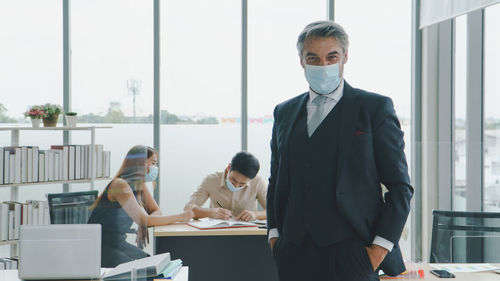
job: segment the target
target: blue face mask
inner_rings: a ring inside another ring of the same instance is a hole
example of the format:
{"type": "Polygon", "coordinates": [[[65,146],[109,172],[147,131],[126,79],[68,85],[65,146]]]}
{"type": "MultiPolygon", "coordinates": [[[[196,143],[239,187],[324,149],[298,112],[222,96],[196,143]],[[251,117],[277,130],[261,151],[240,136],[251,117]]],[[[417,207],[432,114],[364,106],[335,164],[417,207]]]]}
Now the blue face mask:
{"type": "Polygon", "coordinates": [[[146,182],[150,182],[155,181],[158,175],[158,167],[153,165],[152,164],[149,168],[149,172],[146,174],[145,179],[146,182]]]}
{"type": "Polygon", "coordinates": [[[339,72],[339,63],[324,66],[312,65],[305,64],[305,77],[311,88],[315,92],[322,95],[331,93],[340,85],[341,79],[339,72]]]}
{"type": "Polygon", "coordinates": [[[236,188],[229,179],[229,175],[226,179],[226,185],[230,191],[231,190],[232,192],[236,192],[241,190],[245,187],[242,187],[236,188]]]}

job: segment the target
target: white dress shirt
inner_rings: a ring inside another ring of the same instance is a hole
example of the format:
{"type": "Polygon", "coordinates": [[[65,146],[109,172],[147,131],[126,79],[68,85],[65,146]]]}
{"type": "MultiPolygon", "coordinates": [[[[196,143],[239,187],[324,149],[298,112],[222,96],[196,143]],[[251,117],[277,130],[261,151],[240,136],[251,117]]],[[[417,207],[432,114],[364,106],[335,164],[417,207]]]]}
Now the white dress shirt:
{"type": "MultiPolygon", "coordinates": [[[[321,120],[323,120],[339,101],[343,97],[344,82],[343,78],[338,87],[331,93],[324,95],[329,99],[326,99],[322,114],[321,120]]],[[[315,97],[320,96],[311,89],[309,91],[309,99],[307,105],[307,123],[309,123],[310,119],[318,108],[318,106],[312,102],[315,97]]],[[[380,246],[386,249],[390,252],[394,245],[391,241],[376,235],[372,243],[380,246]]],[[[279,237],[279,233],[277,227],[269,230],[268,240],[279,237]]]]}

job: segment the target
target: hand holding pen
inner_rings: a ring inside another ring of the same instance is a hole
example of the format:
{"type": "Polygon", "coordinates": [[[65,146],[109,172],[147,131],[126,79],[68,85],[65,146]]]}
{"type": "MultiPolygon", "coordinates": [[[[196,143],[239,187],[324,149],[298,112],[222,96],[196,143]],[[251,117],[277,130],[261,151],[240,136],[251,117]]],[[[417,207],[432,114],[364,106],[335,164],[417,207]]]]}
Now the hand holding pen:
{"type": "Polygon", "coordinates": [[[221,208],[212,208],[211,210],[210,217],[216,219],[220,219],[227,220],[232,219],[231,211],[224,208],[221,203],[217,201],[217,205],[221,208]]]}

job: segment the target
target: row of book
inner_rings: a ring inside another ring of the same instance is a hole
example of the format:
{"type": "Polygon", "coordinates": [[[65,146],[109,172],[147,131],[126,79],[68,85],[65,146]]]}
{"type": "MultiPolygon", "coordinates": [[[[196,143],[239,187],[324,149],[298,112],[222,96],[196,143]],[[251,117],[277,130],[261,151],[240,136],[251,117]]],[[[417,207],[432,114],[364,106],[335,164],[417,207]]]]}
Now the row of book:
{"type": "Polygon", "coordinates": [[[9,258],[3,257],[5,258],[0,258],[0,270],[11,269],[18,269],[18,263],[19,259],[17,257],[13,257],[9,258]]]}
{"type": "Polygon", "coordinates": [[[19,239],[20,227],[22,225],[39,225],[50,224],[50,218],[48,205],[47,201],[28,200],[24,203],[7,201],[0,203],[0,241],[15,240],[19,239]]]}
{"type": "Polygon", "coordinates": [[[111,151],[103,151],[103,145],[97,144],[94,151],[96,165],[91,165],[90,156],[90,145],[52,145],[48,150],[40,150],[38,146],[18,146],[0,147],[0,184],[19,184],[37,182],[62,181],[70,180],[87,179],[91,177],[91,168],[94,167],[96,177],[109,177],[110,173],[110,163],[111,151]]]}

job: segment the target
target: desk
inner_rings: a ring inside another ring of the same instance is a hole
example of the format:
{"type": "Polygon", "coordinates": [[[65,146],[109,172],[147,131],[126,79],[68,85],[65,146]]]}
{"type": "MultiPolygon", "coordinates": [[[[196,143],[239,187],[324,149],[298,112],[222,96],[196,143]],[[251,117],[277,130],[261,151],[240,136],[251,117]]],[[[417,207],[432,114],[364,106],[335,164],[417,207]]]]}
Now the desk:
{"type": "Polygon", "coordinates": [[[403,280],[428,281],[426,280],[437,281],[449,280],[458,281],[500,281],[500,274],[496,274],[495,272],[489,271],[484,272],[462,273],[453,273],[457,278],[447,279],[440,278],[430,273],[430,270],[435,268],[433,268],[428,264],[424,264],[417,267],[424,269],[424,278],[406,278],[402,277],[399,279],[381,279],[381,281],[388,280],[403,280]]]}
{"type": "MultiPolygon", "coordinates": [[[[0,281],[21,281],[18,277],[18,270],[0,270],[0,281]]],[[[174,279],[174,281],[188,281],[188,273],[189,269],[187,266],[183,266],[179,272],[174,279]]],[[[78,280],[81,281],[83,280],[78,280]]]]}
{"type": "Polygon", "coordinates": [[[155,254],[170,252],[172,259],[182,258],[183,264],[190,267],[189,281],[204,281],[208,280],[227,281],[252,281],[256,280],[263,281],[277,281],[277,275],[273,258],[267,242],[267,230],[254,227],[233,228],[208,230],[200,230],[185,224],[174,224],[154,228],[155,248],[155,254]]]}

